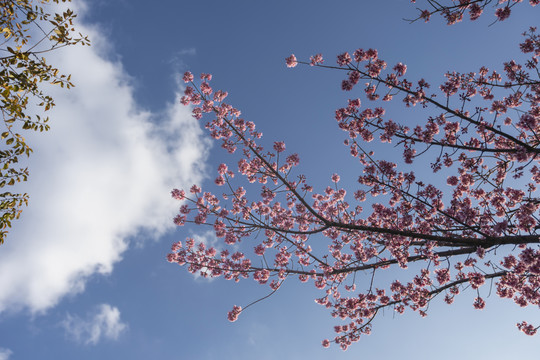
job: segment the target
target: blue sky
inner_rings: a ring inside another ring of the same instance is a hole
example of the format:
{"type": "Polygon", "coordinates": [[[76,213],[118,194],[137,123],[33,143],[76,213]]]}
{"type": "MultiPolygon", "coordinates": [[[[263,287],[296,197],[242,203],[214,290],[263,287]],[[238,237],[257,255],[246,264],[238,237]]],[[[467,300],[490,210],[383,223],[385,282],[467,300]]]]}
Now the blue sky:
{"type": "MultiPolygon", "coordinates": [[[[294,52],[300,60],[321,52],[331,64],[336,54],[361,48],[376,48],[389,65],[400,61],[408,65],[409,79],[423,78],[438,85],[447,70],[475,71],[482,65],[500,69],[503,61],[519,56],[517,42],[529,25],[538,25],[539,9],[525,4],[517,7],[508,21],[489,26],[494,18],[490,12],[474,23],[466,22],[449,27],[439,20],[410,24],[402,19],[416,16],[415,7],[405,0],[371,1],[212,1],[74,0],[82,31],[92,39],[91,48],[68,48],[50,56],[51,62],[72,75],[76,88],[69,92],[52,89],[56,104],[49,133],[28,136],[36,154],[29,160],[31,180],[22,186],[32,200],[0,250],[0,360],[13,359],[330,359],[358,359],[363,357],[428,359],[532,357],[540,344],[538,336],[529,338],[516,330],[515,323],[522,320],[540,321],[537,309],[520,309],[510,302],[488,297],[486,310],[476,311],[472,306],[475,294],[464,294],[450,307],[435,299],[425,320],[413,312],[402,316],[387,313],[375,320],[374,331],[344,353],[336,347],[323,350],[320,340],[333,336],[334,319],[312,300],[319,295],[312,285],[289,281],[272,297],[250,308],[232,325],[225,317],[234,304],[245,305],[267,294],[268,289],[250,281],[237,283],[197,278],[164,260],[172,243],[189,235],[209,236],[196,227],[173,228],[172,218],[178,206],[169,196],[170,189],[200,183],[211,189],[217,165],[230,158],[210,141],[186,108],[177,103],[180,90],[179,75],[187,70],[214,74],[213,86],[229,91],[229,100],[264,133],[264,143],[285,140],[288,150],[301,154],[301,171],[310,177],[315,185],[326,186],[331,174],[338,171],[345,182],[353,183],[358,175],[341,141],[346,137],[337,127],[332,113],[350,96],[339,90],[343,73],[307,67],[286,68],[284,58],[294,52]]],[[[416,121],[424,113],[391,105],[389,113],[416,121]]]]}

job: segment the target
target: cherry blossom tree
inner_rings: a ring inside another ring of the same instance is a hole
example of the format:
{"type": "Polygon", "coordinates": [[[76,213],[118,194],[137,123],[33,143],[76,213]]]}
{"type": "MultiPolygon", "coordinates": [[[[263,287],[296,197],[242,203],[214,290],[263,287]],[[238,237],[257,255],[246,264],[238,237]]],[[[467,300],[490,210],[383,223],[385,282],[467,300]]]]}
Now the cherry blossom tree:
{"type": "MultiPolygon", "coordinates": [[[[202,74],[198,82],[189,71],[183,77],[188,84],[181,102],[193,105],[193,115],[198,119],[206,119],[206,128],[226,151],[239,157],[236,165],[220,164],[214,184],[223,187],[222,195],[205,192],[196,184],[187,191],[174,189],[171,196],[183,202],[174,221],[179,227],[189,222],[212,227],[220,244],[216,248],[190,238],[174,244],[167,260],[186,267],[191,273],[237,281],[250,278],[270,288],[272,295],[288,277],[311,283],[322,293],[315,301],[341,320],[335,327],[335,336],[322,342],[325,347],[334,342],[344,349],[372,330],[373,319],[385,308],[401,313],[410,310],[425,316],[429,302],[438,296],[450,305],[461,292],[469,293],[474,308],[483,310],[491,283],[499,297],[512,300],[521,307],[540,305],[539,193],[540,117],[540,36],[535,28],[529,28],[518,47],[527,59],[524,63],[505,61],[501,72],[483,67],[471,73],[448,72],[444,83],[436,88],[423,79],[414,81],[405,78],[407,66],[401,63],[389,67],[374,49],[359,49],[338,55],[336,66],[327,64],[319,53],[307,61],[300,61],[293,54],[286,59],[287,66],[307,65],[344,72],[342,90],[364,97],[353,97],[334,113],[337,124],[347,135],[346,146],[361,168],[356,187],[347,190],[340,186],[340,176],[334,173],[326,189],[316,190],[298,170],[300,155],[287,153],[285,143],[276,140],[270,149],[265,149],[254,123],[243,118],[239,110],[224,102],[228,93],[210,88],[211,74],[202,74]],[[385,116],[384,103],[398,100],[406,107],[428,108],[432,115],[413,128],[385,116]],[[355,280],[356,274],[364,272],[371,276],[371,283],[360,285],[355,280]],[[419,161],[430,163],[432,175],[414,168],[419,161]],[[386,145],[385,154],[375,154],[373,141],[386,145]],[[390,161],[387,154],[398,150],[400,160],[390,161]],[[387,270],[387,276],[374,276],[387,270]]],[[[428,13],[447,15],[469,11],[474,21],[490,1],[459,1],[458,5],[445,6],[433,1],[427,1],[433,8],[428,13]]],[[[495,13],[497,19],[503,20],[508,16],[500,14],[518,2],[499,1],[495,13]]],[[[525,334],[534,335],[539,328],[524,321],[516,325],[525,334]]],[[[235,305],[228,315],[229,321],[235,321],[245,308],[235,305]]],[[[420,17],[428,19],[425,9],[420,17]]]]}

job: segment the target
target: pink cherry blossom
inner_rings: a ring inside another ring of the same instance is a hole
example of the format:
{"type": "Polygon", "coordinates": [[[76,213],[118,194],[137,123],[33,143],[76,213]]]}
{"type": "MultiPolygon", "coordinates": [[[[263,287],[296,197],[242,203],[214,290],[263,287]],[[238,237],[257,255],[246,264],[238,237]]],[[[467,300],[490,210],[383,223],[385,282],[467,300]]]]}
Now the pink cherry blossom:
{"type": "Polygon", "coordinates": [[[232,310],[228,313],[228,320],[232,322],[235,322],[238,318],[239,314],[242,312],[242,308],[239,306],[237,306],[235,305],[232,310]]]}
{"type": "Polygon", "coordinates": [[[276,152],[280,153],[284,151],[285,151],[285,143],[283,142],[274,142],[274,146],[273,147],[276,152]]]}
{"type": "Polygon", "coordinates": [[[497,15],[498,20],[502,21],[506,19],[510,16],[511,11],[509,7],[505,7],[503,8],[498,8],[495,13],[496,17],[497,15]]]}
{"type": "Polygon", "coordinates": [[[297,66],[297,60],[294,54],[291,54],[290,56],[286,58],[286,63],[287,67],[292,68],[297,66]]]}
{"type": "Polygon", "coordinates": [[[183,200],[185,197],[185,191],[176,189],[173,189],[171,192],[172,197],[177,200],[183,200]]]}
{"type": "Polygon", "coordinates": [[[185,72],[183,76],[183,81],[186,83],[192,82],[194,79],[194,77],[192,73],[188,71],[189,72],[185,72]]]}
{"type": "Polygon", "coordinates": [[[310,65],[313,66],[323,64],[324,60],[322,54],[317,54],[310,57],[310,65]]]}

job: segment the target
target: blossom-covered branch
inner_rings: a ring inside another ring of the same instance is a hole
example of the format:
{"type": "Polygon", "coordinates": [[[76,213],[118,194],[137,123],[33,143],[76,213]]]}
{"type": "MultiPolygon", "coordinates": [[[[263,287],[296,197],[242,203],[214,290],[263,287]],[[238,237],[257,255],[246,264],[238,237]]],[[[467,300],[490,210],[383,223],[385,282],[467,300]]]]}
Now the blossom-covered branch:
{"type": "MultiPolygon", "coordinates": [[[[452,25],[462,21],[465,15],[469,16],[470,20],[475,21],[482,15],[486,9],[493,8],[496,21],[503,21],[510,17],[512,8],[524,0],[446,0],[440,1],[430,0],[426,0],[427,8],[418,9],[420,14],[415,20],[408,20],[412,22],[422,19],[427,22],[430,21],[432,15],[439,15],[445,18],[448,25],[452,25]]],[[[534,6],[540,4],[540,0],[529,0],[529,5],[534,6]]],[[[417,4],[417,0],[411,0],[411,3],[417,4]]]]}

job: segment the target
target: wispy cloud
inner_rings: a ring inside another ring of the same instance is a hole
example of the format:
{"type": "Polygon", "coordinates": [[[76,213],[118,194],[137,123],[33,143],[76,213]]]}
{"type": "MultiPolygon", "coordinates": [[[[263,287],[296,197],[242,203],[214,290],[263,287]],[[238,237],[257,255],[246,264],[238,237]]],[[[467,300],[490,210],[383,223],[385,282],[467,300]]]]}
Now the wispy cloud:
{"type": "Polygon", "coordinates": [[[13,352],[9,349],[4,348],[0,348],[0,360],[8,360],[12,354],[13,352]]]}
{"type": "Polygon", "coordinates": [[[89,345],[94,345],[103,339],[115,340],[127,329],[127,325],[120,320],[120,310],[107,304],[103,304],[98,307],[97,311],[89,315],[84,319],[68,314],[62,323],[67,335],[76,341],[82,343],[89,345]]]}
{"type": "Polygon", "coordinates": [[[196,55],[196,49],[194,48],[184,48],[186,49],[182,49],[176,52],[176,54],[181,56],[186,55],[196,55]]]}
{"type": "Polygon", "coordinates": [[[31,179],[18,190],[30,193],[30,204],[0,250],[0,311],[29,309],[32,313],[42,312],[55,305],[66,295],[83,291],[88,277],[94,274],[109,274],[129,245],[129,239],[141,233],[157,238],[172,227],[172,218],[179,205],[169,197],[170,188],[190,185],[204,177],[204,165],[209,145],[196,121],[191,117],[189,109],[177,103],[164,105],[163,112],[153,113],[137,106],[130,80],[121,64],[110,60],[111,49],[107,47],[107,40],[96,29],[84,27],[78,30],[92,38],[92,46],[67,48],[51,55],[50,61],[67,73],[71,73],[76,87],[71,90],[52,89],[57,106],[51,114],[51,129],[48,133],[28,134],[27,139],[34,151],[29,164],[31,179]]]}
{"type": "Polygon", "coordinates": [[[185,48],[174,52],[168,62],[176,72],[183,72],[187,70],[188,67],[184,60],[186,57],[191,56],[195,56],[196,54],[196,49],[194,48],[185,48]]]}
{"type": "Polygon", "coordinates": [[[0,360],[8,360],[13,353],[10,349],[2,348],[0,348],[0,360]]]}

